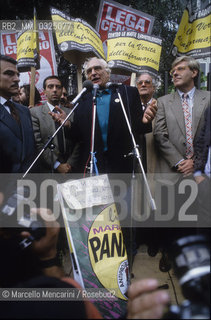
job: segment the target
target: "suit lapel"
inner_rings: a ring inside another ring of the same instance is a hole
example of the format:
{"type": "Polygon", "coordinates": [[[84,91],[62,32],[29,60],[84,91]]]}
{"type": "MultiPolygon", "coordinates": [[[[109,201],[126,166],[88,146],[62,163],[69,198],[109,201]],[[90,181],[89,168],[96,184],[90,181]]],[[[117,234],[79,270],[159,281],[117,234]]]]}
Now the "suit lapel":
{"type": "Polygon", "coordinates": [[[175,118],[184,136],[186,136],[185,124],[184,117],[184,112],[183,114],[181,99],[178,93],[176,92],[172,95],[170,96],[169,105],[172,111],[175,116],[175,118]]]}
{"type": "Polygon", "coordinates": [[[52,119],[50,115],[49,114],[50,110],[47,104],[47,102],[42,108],[43,118],[46,124],[46,130],[48,130],[49,132],[49,128],[50,126],[50,130],[49,134],[52,135],[56,129],[54,121],[52,121],[52,119]]]}
{"type": "Polygon", "coordinates": [[[193,119],[192,123],[192,127],[193,139],[195,135],[199,124],[200,119],[202,118],[202,114],[205,107],[205,102],[204,104],[205,96],[202,95],[200,91],[196,89],[194,98],[193,115],[192,119],[193,119]]]}
{"type": "MultiPolygon", "coordinates": [[[[0,121],[2,121],[16,136],[20,139],[22,139],[21,131],[19,126],[18,124],[8,112],[3,105],[0,104],[0,121]]],[[[19,110],[18,108],[18,111],[20,114],[19,110]]]]}
{"type": "Polygon", "coordinates": [[[112,90],[111,96],[110,107],[109,113],[108,130],[108,137],[110,137],[110,131],[111,131],[113,126],[116,126],[118,122],[118,117],[119,113],[118,111],[117,113],[117,108],[119,112],[119,100],[117,93],[112,90]]]}

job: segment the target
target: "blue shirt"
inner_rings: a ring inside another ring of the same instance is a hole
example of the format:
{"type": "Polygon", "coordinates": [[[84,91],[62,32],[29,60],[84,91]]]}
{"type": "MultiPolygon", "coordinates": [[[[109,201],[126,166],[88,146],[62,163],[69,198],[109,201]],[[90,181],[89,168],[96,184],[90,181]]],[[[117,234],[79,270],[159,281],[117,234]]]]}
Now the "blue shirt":
{"type": "Polygon", "coordinates": [[[107,142],[108,128],[109,114],[110,106],[111,94],[111,90],[109,89],[106,89],[102,90],[98,90],[96,99],[97,101],[97,114],[100,127],[103,141],[104,147],[104,151],[108,150],[107,149],[107,142]]]}

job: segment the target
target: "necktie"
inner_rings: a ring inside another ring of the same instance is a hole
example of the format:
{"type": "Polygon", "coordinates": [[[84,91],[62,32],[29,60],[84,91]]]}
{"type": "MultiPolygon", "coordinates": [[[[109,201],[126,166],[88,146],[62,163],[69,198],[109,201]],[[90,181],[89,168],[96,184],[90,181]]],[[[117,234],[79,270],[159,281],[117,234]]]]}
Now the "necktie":
{"type": "Polygon", "coordinates": [[[192,157],[194,152],[193,147],[192,127],[192,121],[191,116],[190,107],[187,100],[188,96],[187,94],[183,94],[183,97],[182,106],[184,114],[186,131],[186,156],[187,158],[191,158],[192,157]]]}
{"type": "Polygon", "coordinates": [[[18,112],[15,107],[14,103],[10,100],[7,100],[5,103],[5,105],[9,107],[10,108],[11,116],[16,120],[19,125],[20,123],[20,118],[18,112]]]}
{"type": "MultiPolygon", "coordinates": [[[[57,135],[58,140],[59,150],[61,154],[64,154],[64,149],[65,151],[64,144],[63,129],[62,127],[58,132],[57,135]]],[[[59,123],[55,122],[55,126],[57,130],[60,125],[59,123]]],[[[57,113],[59,112],[54,108],[52,111],[52,112],[57,113]]]]}

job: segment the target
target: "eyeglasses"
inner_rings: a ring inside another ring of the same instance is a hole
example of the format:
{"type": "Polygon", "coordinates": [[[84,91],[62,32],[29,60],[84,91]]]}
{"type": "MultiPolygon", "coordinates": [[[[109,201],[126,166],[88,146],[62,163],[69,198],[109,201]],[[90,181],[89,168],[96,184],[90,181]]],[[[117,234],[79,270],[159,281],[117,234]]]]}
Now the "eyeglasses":
{"type": "Polygon", "coordinates": [[[140,80],[140,81],[136,83],[140,85],[144,84],[148,85],[152,83],[150,80],[140,80]]]}
{"type": "Polygon", "coordinates": [[[178,66],[180,67],[176,67],[170,71],[170,75],[173,76],[176,70],[176,72],[182,72],[183,71],[188,67],[184,66],[178,66]]]}

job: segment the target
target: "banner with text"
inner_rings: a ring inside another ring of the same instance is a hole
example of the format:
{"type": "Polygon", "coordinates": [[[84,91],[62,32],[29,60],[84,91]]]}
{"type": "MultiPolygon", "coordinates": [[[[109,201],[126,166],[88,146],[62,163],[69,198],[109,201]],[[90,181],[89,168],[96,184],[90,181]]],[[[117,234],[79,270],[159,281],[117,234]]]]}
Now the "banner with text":
{"type": "Polygon", "coordinates": [[[132,30],[143,33],[147,34],[151,34],[154,22],[154,17],[152,16],[132,8],[110,0],[101,0],[96,27],[96,29],[100,34],[105,52],[106,52],[106,41],[108,36],[108,32],[121,31],[127,31],[132,30]]]}
{"type": "Polygon", "coordinates": [[[119,220],[110,185],[107,174],[93,177],[76,180],[72,180],[58,185],[59,198],[62,210],[73,267],[73,272],[75,280],[79,282],[83,288],[101,288],[106,290],[108,299],[105,297],[104,301],[97,301],[97,307],[104,318],[112,319],[121,318],[126,312],[127,299],[126,294],[129,284],[129,269],[127,255],[119,220]]]}
{"type": "Polygon", "coordinates": [[[116,32],[108,34],[108,48],[107,59],[109,67],[115,72],[118,73],[122,72],[126,74],[133,72],[137,73],[141,71],[146,71],[154,75],[158,74],[161,51],[162,47],[161,48],[162,41],[160,38],[143,34],[137,32],[131,31],[125,31],[123,32],[116,32]],[[122,71],[118,70],[122,68],[122,71]]]}
{"type": "Polygon", "coordinates": [[[101,58],[105,59],[102,42],[98,33],[98,32],[85,21],[81,19],[77,18],[71,18],[62,12],[54,8],[51,8],[51,12],[53,24],[53,27],[55,31],[57,41],[59,48],[63,53],[65,58],[75,64],[81,57],[81,60],[85,58],[89,55],[93,56],[93,54],[101,58]]]}
{"type": "Polygon", "coordinates": [[[172,55],[190,55],[196,58],[210,57],[211,35],[210,31],[211,23],[211,8],[210,1],[208,0],[201,1],[199,0],[194,7],[193,1],[189,1],[189,2],[183,14],[176,37],[174,41],[174,47],[172,51],[172,55]]]}
{"type": "MultiPolygon", "coordinates": [[[[35,84],[41,95],[42,100],[47,100],[43,92],[43,82],[46,77],[52,75],[57,74],[57,69],[55,57],[55,53],[53,39],[51,31],[39,31],[39,39],[40,61],[40,69],[36,71],[35,84]]],[[[17,58],[17,32],[0,32],[1,53],[9,56],[15,59],[17,58]]],[[[31,76],[31,72],[21,72],[20,75],[20,81],[19,85],[28,84],[30,83],[31,76]]]]}
{"type": "Polygon", "coordinates": [[[18,33],[17,40],[17,68],[20,72],[24,72],[29,71],[31,67],[35,67],[37,69],[41,68],[40,67],[39,52],[39,33],[37,29],[36,16],[36,11],[34,7],[34,21],[29,21],[29,22],[26,29],[18,33]]]}

